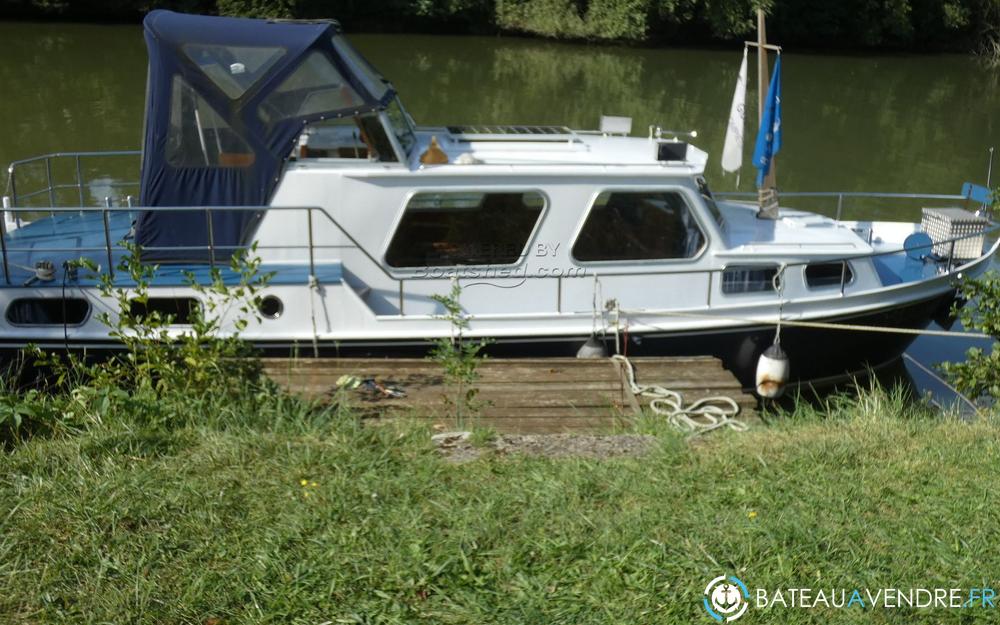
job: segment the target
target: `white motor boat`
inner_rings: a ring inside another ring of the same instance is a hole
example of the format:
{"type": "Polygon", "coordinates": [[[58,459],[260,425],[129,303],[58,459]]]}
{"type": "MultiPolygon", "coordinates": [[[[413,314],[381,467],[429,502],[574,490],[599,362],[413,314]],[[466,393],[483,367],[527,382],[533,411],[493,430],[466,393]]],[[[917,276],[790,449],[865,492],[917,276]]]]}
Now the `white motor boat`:
{"type": "MultiPolygon", "coordinates": [[[[590,337],[629,356],[716,354],[749,388],[759,356],[773,342],[779,318],[794,381],[811,383],[838,379],[897,359],[914,335],[832,327],[828,324],[919,329],[948,314],[960,281],[983,273],[997,245],[986,246],[991,223],[964,210],[974,193],[920,197],[943,210],[928,212],[922,222],[851,221],[783,207],[775,219],[761,219],[756,203],[714,196],[704,178],[707,154],[673,132],[658,130],[634,138],[628,119],[606,118],[596,131],[550,126],[419,126],[408,115],[393,87],[348,43],[335,22],[275,22],[151,12],[144,23],[150,59],[145,136],[142,152],[51,154],[11,164],[2,252],[0,345],[12,351],[34,343],[54,350],[115,348],[97,312],[116,314],[115,302],[102,296],[94,276],[69,271],[70,261],[84,256],[108,273],[134,242],[145,261],[159,266],[150,290],[150,305],[176,312],[176,332],[184,332],[186,314],[202,296],[182,279],[186,271],[204,280],[212,266],[225,267],[232,252],[253,246],[272,279],[262,293],[261,317],[239,334],[270,354],[422,355],[434,339],[452,332],[434,295],[448,293],[456,279],[469,323],[466,337],[491,339],[486,351],[495,355],[574,355],[590,337]],[[111,197],[105,206],[83,206],[89,185],[79,165],[93,158],[140,158],[142,162],[138,197],[111,197]],[[26,189],[27,170],[58,167],[76,163],[76,184],[26,189]],[[928,218],[945,224],[926,235],[928,218]]],[[[224,332],[238,331],[227,319],[224,332]]]]}

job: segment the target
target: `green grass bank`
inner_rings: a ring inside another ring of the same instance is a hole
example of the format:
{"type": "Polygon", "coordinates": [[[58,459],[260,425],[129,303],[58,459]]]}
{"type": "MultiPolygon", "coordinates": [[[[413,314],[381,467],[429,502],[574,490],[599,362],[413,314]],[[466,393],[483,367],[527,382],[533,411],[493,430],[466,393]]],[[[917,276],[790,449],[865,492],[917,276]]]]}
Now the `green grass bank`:
{"type": "MultiPolygon", "coordinates": [[[[458,466],[439,457],[427,432],[409,425],[361,426],[348,409],[324,408],[282,396],[264,383],[227,393],[164,393],[146,399],[127,393],[69,396],[55,411],[76,411],[66,425],[42,428],[0,453],[0,623],[566,623],[710,623],[700,604],[704,585],[716,575],[735,574],[754,587],[963,587],[1000,584],[998,498],[991,479],[1000,464],[1000,436],[992,419],[966,422],[935,416],[889,392],[865,392],[856,400],[836,399],[820,410],[805,407],[746,433],[721,432],[689,441],[649,420],[638,429],[656,436],[654,451],[640,458],[600,460],[489,456],[458,466]]],[[[987,623],[994,615],[983,610],[750,610],[748,623],[987,623]]]]}

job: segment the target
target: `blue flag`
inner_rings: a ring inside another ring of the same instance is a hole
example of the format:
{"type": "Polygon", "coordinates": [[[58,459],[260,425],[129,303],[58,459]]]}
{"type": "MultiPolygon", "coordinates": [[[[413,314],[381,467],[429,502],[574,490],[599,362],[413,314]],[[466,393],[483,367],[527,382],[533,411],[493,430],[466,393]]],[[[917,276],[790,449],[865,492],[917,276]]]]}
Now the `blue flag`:
{"type": "Polygon", "coordinates": [[[781,57],[779,53],[776,61],[770,83],[753,156],[753,166],[758,169],[757,184],[758,188],[763,186],[764,180],[770,171],[773,157],[780,151],[781,145],[781,57]]]}

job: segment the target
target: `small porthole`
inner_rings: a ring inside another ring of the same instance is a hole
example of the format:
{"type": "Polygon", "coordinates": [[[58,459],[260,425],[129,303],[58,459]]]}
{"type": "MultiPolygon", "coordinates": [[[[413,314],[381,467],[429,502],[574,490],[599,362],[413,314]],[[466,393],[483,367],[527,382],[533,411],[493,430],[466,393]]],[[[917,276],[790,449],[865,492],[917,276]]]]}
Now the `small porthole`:
{"type": "Polygon", "coordinates": [[[283,303],[279,298],[271,295],[268,295],[261,299],[258,309],[263,317],[271,319],[276,319],[280,317],[283,311],[283,303]]]}
{"type": "Polygon", "coordinates": [[[11,302],[6,311],[6,319],[13,325],[60,325],[75,326],[82,325],[89,315],[90,311],[90,303],[84,299],[78,298],[20,298],[11,302]]]}

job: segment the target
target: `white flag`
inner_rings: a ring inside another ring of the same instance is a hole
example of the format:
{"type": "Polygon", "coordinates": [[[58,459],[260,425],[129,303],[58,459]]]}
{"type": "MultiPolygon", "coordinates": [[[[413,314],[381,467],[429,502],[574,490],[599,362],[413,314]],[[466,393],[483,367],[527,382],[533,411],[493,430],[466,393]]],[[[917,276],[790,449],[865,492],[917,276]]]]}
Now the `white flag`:
{"type": "Polygon", "coordinates": [[[734,93],[731,108],[724,144],[721,163],[725,172],[736,172],[742,167],[745,118],[745,105],[747,82],[747,50],[745,46],[743,58],[740,68],[734,93]]]}

